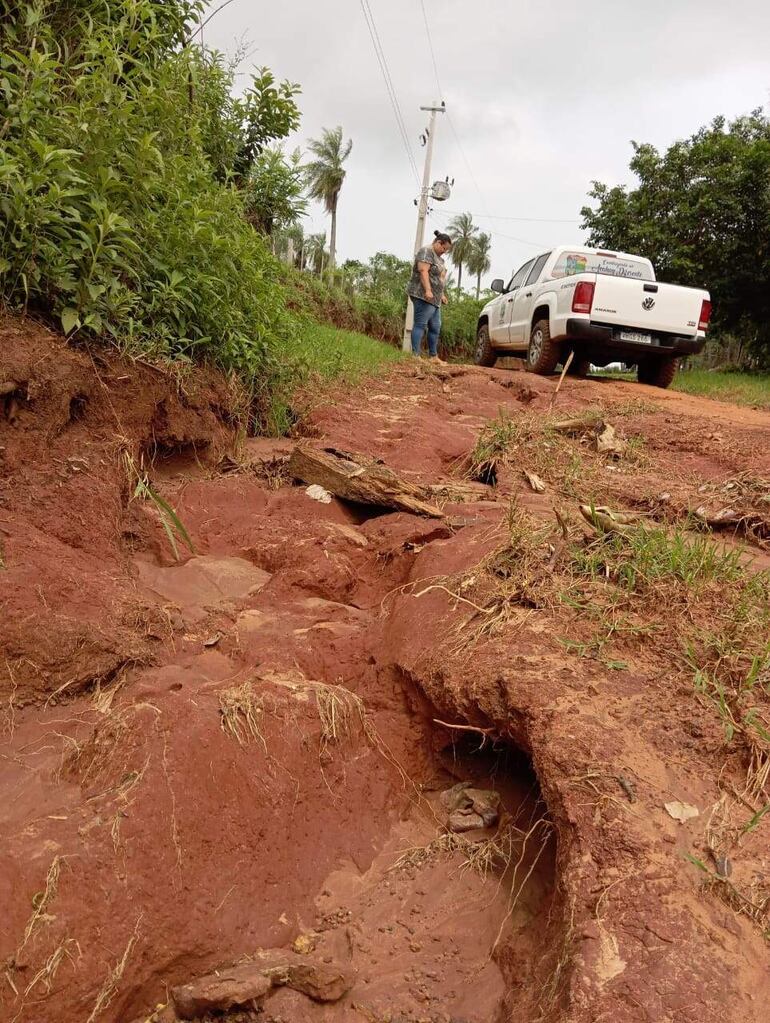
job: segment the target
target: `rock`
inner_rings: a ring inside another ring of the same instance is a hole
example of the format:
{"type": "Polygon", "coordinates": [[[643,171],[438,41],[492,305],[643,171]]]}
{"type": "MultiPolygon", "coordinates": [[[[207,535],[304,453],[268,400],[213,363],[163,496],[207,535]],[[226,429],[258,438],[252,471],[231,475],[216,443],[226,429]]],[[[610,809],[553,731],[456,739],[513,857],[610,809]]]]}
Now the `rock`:
{"type": "Polygon", "coordinates": [[[225,1012],[241,1006],[253,1007],[268,995],[272,988],[285,986],[319,1002],[336,1002],[345,995],[352,985],[352,977],[337,966],[312,959],[304,954],[301,961],[294,954],[279,950],[261,950],[252,962],[220,970],[172,990],[172,999],[178,1015],[182,1020],[191,1020],[210,1012],[225,1012]]]}
{"type": "Polygon", "coordinates": [[[470,783],[466,782],[454,786],[441,794],[441,802],[449,812],[448,819],[449,830],[458,833],[484,828],[492,827],[499,820],[500,794],[492,790],[475,789],[470,783]]]}
{"type": "Polygon", "coordinates": [[[628,446],[626,442],[618,438],[614,428],[611,424],[605,423],[601,423],[597,429],[595,440],[596,451],[601,454],[608,454],[618,457],[622,456],[626,451],[628,446]]]}
{"type": "Polygon", "coordinates": [[[314,951],[317,941],[317,936],[309,933],[302,933],[295,938],[292,944],[293,951],[298,954],[306,955],[314,951]]]}
{"type": "Polygon", "coordinates": [[[664,807],[669,815],[676,820],[682,823],[699,816],[699,812],[698,808],[690,804],[679,801],[672,801],[664,804],[664,807]]]}
{"type": "Polygon", "coordinates": [[[322,1002],[336,1002],[344,996],[352,985],[352,980],[338,967],[321,963],[304,962],[290,965],[285,983],[287,987],[304,994],[315,1001],[322,1002]]]}
{"type": "Polygon", "coordinates": [[[305,491],[306,495],[312,499],[324,504],[330,504],[334,497],[323,487],[317,484],[311,484],[305,491]]]}
{"type": "Polygon", "coordinates": [[[172,989],[171,995],[178,1015],[185,1020],[191,1020],[211,1011],[224,1011],[261,1000],[267,995],[273,985],[272,978],[267,977],[260,963],[251,963],[219,971],[182,986],[172,989]]]}

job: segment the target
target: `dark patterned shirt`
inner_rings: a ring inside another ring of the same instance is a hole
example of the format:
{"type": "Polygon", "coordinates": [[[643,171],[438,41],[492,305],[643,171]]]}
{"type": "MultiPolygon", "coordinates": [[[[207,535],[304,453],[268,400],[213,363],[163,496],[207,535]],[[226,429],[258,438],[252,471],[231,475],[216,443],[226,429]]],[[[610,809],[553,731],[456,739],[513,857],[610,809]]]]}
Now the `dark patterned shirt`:
{"type": "Polygon", "coordinates": [[[444,261],[434,250],[431,245],[420,249],[415,256],[411,278],[407,290],[408,294],[412,297],[427,301],[436,306],[440,306],[445,285],[446,268],[444,261]],[[429,279],[433,296],[432,299],[426,299],[421,277],[418,267],[419,262],[430,263],[429,279]]]}

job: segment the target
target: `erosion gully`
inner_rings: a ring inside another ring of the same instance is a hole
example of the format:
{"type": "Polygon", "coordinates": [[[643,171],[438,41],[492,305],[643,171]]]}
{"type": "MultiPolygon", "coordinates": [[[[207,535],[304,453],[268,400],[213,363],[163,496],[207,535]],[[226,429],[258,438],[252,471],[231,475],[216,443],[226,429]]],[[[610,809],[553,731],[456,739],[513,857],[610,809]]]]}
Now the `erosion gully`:
{"type": "MultiPolygon", "coordinates": [[[[697,758],[655,729],[639,728],[633,705],[644,679],[606,680],[599,665],[578,664],[528,621],[504,643],[458,653],[454,640],[462,610],[439,582],[476,564],[496,539],[514,481],[473,502],[445,502],[440,520],[335,500],[322,504],[279,474],[296,441],[252,440],[221,464],[224,435],[178,426],[172,397],[141,435],[154,490],[173,506],[195,545],[175,561],[152,501],[131,502],[121,479],[80,491],[77,506],[87,539],[61,535],[81,473],[104,479],[118,457],[103,393],[114,387],[113,412],[127,421],[114,381],[120,367],[78,364],[80,405],[103,403],[97,442],[80,421],[47,445],[65,464],[60,487],[50,469],[28,477],[51,512],[45,522],[13,499],[5,504],[9,603],[28,601],[27,631],[12,632],[5,647],[8,688],[2,768],[2,1018],[28,1023],[206,1020],[456,1023],[553,1020],[760,1020],[764,948],[747,921],[702,897],[682,866],[683,828],[652,810],[669,789],[702,801],[697,758]],[[633,775],[640,802],[625,807],[620,789],[598,801],[575,781],[597,769],[633,775]],[[25,515],[31,574],[14,569],[25,515]]],[[[376,456],[415,483],[453,479],[484,423],[501,410],[548,409],[555,384],[504,371],[417,369],[404,370],[307,415],[305,443],[376,456]]],[[[600,385],[579,382],[559,398],[569,410],[609,399],[600,385]]],[[[27,401],[20,427],[34,433],[34,402],[27,401]]],[[[748,419],[744,437],[758,438],[767,423],[748,419]]],[[[536,495],[522,494],[534,513],[551,513],[536,495]]]]}

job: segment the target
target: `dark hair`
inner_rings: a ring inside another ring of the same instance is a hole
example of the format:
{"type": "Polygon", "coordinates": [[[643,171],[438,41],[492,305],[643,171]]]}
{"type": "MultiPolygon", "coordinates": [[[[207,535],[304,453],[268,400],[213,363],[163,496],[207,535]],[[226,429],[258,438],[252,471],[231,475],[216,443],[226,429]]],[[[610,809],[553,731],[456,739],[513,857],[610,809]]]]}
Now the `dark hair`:
{"type": "Polygon", "coordinates": [[[453,244],[452,238],[448,234],[435,230],[434,234],[436,241],[451,245],[453,244]]]}

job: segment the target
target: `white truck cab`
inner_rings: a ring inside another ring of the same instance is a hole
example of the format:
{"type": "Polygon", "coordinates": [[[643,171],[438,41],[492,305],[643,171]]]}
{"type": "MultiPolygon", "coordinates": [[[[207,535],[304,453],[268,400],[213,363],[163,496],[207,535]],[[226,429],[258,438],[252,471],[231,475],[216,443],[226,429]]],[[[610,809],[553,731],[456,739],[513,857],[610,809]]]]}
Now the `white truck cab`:
{"type": "Polygon", "coordinates": [[[702,350],[711,313],[711,302],[707,291],[656,282],[652,263],[642,256],[573,246],[562,246],[532,258],[515,272],[506,286],[502,278],[492,282],[492,290],[498,294],[482,309],[477,326],[476,364],[490,366],[502,355],[525,356],[530,371],[549,375],[572,354],[570,372],[584,377],[592,364],[603,366],[617,360],[637,367],[639,381],[666,388],[674,378],[680,356],[702,350]]]}

